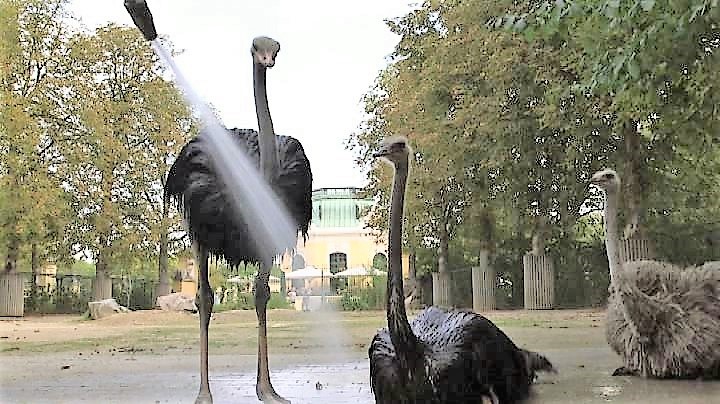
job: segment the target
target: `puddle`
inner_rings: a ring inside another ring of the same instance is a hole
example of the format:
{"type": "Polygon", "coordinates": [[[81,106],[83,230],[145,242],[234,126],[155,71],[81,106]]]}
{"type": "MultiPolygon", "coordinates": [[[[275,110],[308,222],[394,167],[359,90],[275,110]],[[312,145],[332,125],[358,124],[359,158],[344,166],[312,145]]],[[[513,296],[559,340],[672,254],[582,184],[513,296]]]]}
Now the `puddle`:
{"type": "MultiPolygon", "coordinates": [[[[319,403],[340,403],[369,404],[374,403],[374,399],[370,389],[369,380],[369,365],[367,361],[344,363],[300,366],[272,371],[271,375],[272,383],[276,391],[294,404],[319,403]]],[[[255,373],[229,373],[211,375],[210,383],[214,398],[219,402],[233,401],[238,402],[252,402],[255,397],[255,373]]]]}
{"type": "Polygon", "coordinates": [[[617,385],[611,385],[607,386],[596,386],[592,388],[593,395],[599,396],[606,399],[607,401],[611,401],[612,398],[618,396],[622,393],[622,387],[617,385]]]}

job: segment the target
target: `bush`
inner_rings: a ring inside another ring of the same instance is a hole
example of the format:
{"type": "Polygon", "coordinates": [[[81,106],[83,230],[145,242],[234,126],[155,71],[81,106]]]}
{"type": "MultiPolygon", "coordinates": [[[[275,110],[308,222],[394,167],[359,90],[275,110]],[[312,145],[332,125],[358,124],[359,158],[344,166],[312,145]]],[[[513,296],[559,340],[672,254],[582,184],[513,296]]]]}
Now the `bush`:
{"type": "MultiPolygon", "coordinates": [[[[230,294],[223,303],[214,305],[213,310],[215,312],[219,312],[231,310],[255,310],[254,297],[252,293],[241,292],[236,294],[230,294]]],[[[267,309],[287,309],[291,307],[283,295],[279,293],[271,293],[270,299],[267,305],[267,309]]]]}
{"type": "Polygon", "coordinates": [[[369,308],[368,301],[358,296],[353,296],[348,292],[344,292],[341,299],[341,306],[344,311],[366,310],[369,308]]]}
{"type": "Polygon", "coordinates": [[[364,285],[354,285],[355,281],[350,281],[348,288],[343,294],[341,301],[342,309],[350,311],[357,310],[375,310],[384,309],[386,304],[385,297],[387,281],[387,276],[372,276],[372,283],[369,287],[364,285]]]}

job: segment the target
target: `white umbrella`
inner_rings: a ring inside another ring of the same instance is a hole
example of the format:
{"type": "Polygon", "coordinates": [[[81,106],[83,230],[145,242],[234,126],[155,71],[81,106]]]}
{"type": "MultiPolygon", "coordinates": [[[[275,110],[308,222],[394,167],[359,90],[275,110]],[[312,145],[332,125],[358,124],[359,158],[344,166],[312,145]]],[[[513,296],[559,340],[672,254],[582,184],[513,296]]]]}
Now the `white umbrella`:
{"type": "MultiPolygon", "coordinates": [[[[250,277],[245,277],[237,276],[229,278],[225,281],[228,283],[250,283],[252,278],[256,277],[257,276],[257,272],[250,277]]],[[[273,280],[280,281],[280,278],[275,276],[270,275],[268,280],[273,280]]]]}
{"type": "Polygon", "coordinates": [[[328,270],[323,270],[310,266],[308,266],[299,270],[286,273],[285,278],[288,279],[301,279],[324,278],[331,278],[335,276],[328,270]]]}
{"type": "Polygon", "coordinates": [[[357,267],[355,268],[351,268],[344,271],[339,272],[335,274],[336,277],[359,276],[379,276],[388,274],[384,271],[378,270],[373,268],[369,269],[361,267],[357,267]]]}

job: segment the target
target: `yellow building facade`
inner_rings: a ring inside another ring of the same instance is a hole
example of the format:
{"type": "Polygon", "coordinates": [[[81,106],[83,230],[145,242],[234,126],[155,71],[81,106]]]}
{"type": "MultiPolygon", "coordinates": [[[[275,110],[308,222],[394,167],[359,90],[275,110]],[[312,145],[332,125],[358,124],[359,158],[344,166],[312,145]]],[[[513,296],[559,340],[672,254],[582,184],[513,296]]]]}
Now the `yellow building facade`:
{"type": "MultiPolygon", "coordinates": [[[[307,240],[299,239],[294,254],[286,254],[281,261],[281,269],[287,273],[310,266],[333,273],[353,268],[359,268],[387,270],[387,232],[376,233],[366,227],[366,218],[374,200],[361,197],[359,188],[323,188],[313,191],[313,215],[307,240]]],[[[403,276],[407,277],[409,265],[408,256],[403,254],[403,276]]]]}

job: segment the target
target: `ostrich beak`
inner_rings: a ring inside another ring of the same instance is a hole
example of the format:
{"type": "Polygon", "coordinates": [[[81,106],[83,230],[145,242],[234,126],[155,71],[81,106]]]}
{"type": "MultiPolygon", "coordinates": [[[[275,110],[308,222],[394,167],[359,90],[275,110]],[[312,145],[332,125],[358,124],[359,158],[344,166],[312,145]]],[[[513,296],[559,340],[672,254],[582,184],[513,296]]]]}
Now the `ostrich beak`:
{"type": "Polygon", "coordinates": [[[373,153],[372,152],[372,157],[375,158],[383,157],[388,155],[390,154],[390,150],[389,147],[385,146],[381,146],[380,148],[373,153]]]}
{"type": "Polygon", "coordinates": [[[590,178],[589,183],[591,185],[596,185],[596,186],[602,183],[603,181],[603,179],[601,175],[596,175],[598,174],[594,175],[590,178]]]}
{"type": "Polygon", "coordinates": [[[275,62],[274,55],[273,55],[269,52],[265,53],[257,53],[258,63],[267,68],[271,68],[274,66],[275,62]]]}

